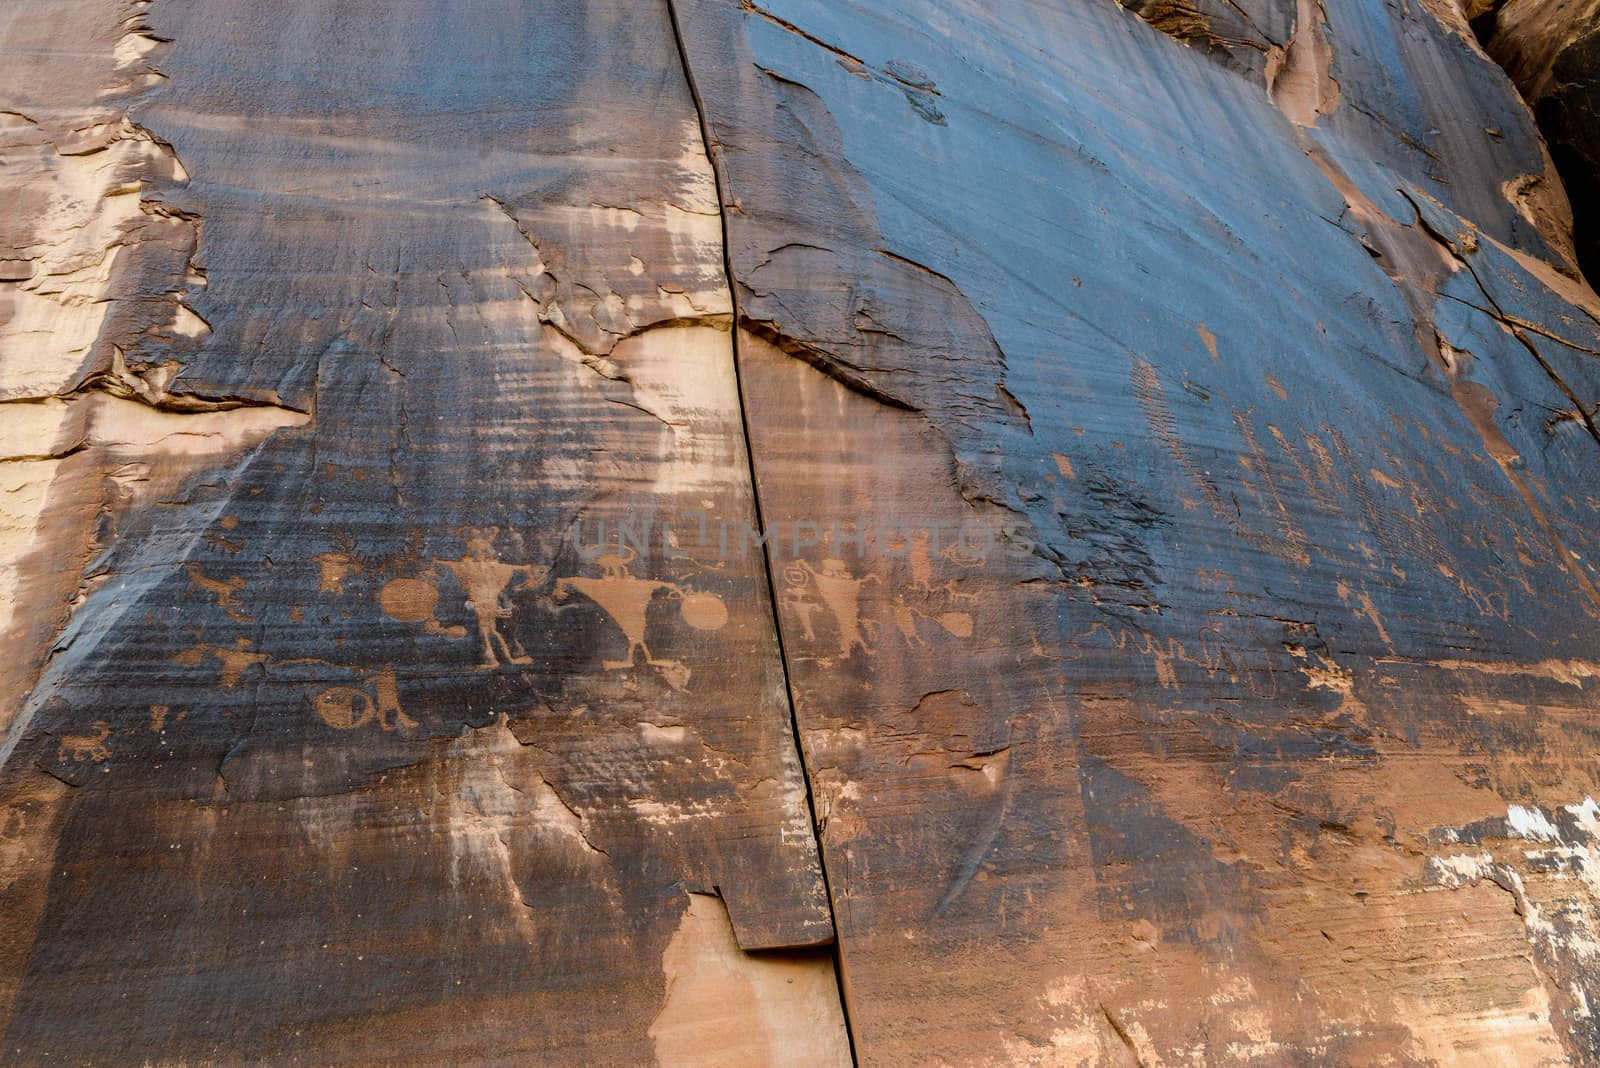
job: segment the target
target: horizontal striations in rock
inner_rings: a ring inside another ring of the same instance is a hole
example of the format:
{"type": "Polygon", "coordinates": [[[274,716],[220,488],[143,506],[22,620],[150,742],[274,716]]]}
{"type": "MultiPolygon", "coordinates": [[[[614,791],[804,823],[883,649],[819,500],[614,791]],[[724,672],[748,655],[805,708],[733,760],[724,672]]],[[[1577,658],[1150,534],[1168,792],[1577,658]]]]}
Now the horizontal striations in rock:
{"type": "Polygon", "coordinates": [[[702,0],[683,4],[689,56],[723,179],[749,425],[762,508],[797,533],[770,551],[859,1050],[865,1063],[917,1063],[931,1047],[954,1063],[1244,1061],[1592,1058],[1592,897],[1580,870],[1553,856],[1588,858],[1597,616],[1592,436],[1594,296],[1572,280],[1558,218],[1530,207],[1520,175],[1549,182],[1529,116],[1459,21],[1387,4],[1306,5],[1264,82],[1104,5],[1030,5],[1026,18],[979,8],[702,0]],[[1529,843],[1507,805],[1554,820],[1549,838],[1529,843]],[[1531,919],[1517,896],[1536,881],[1549,896],[1531,919]]]}
{"type": "Polygon", "coordinates": [[[614,2],[14,0],[0,26],[0,503],[0,1025],[8,1064],[1600,1064],[1598,774],[1600,301],[1579,276],[1567,201],[1526,107],[1447,0],[1281,0],[993,5],[797,0],[614,2]]]}
{"type": "Polygon", "coordinates": [[[145,5],[24,3],[7,15],[11,48],[63,48],[50,19],[63,5],[107,39],[106,86],[131,48],[152,79],[111,99],[80,67],[41,92],[59,109],[78,92],[103,144],[63,143],[82,116],[22,124],[23,192],[53,206],[42,237],[16,236],[15,315],[42,321],[59,356],[7,337],[0,388],[30,404],[5,437],[44,488],[13,491],[37,513],[15,542],[46,548],[60,575],[29,573],[14,625],[55,648],[10,726],[6,768],[6,1050],[9,1063],[183,1062],[456,1063],[687,1063],[683,1035],[712,1020],[755,1060],[790,1047],[797,1063],[835,1063],[847,1054],[827,950],[770,960],[751,951],[825,945],[833,939],[760,554],[666,540],[667,521],[699,511],[753,527],[755,512],[735,382],[729,302],[712,174],[664,6],[482,4],[145,5]]]}

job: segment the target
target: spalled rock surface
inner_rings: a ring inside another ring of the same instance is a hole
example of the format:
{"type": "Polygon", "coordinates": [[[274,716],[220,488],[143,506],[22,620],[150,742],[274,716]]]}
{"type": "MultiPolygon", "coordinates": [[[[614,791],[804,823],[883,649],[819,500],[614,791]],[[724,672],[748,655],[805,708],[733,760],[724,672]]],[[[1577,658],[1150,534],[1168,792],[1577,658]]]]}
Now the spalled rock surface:
{"type": "Polygon", "coordinates": [[[1576,255],[1589,278],[1600,272],[1600,150],[1600,5],[1590,0],[1490,0],[1472,22],[1490,54],[1503,65],[1532,109],[1573,203],[1576,255]]]}
{"type": "Polygon", "coordinates": [[[1546,265],[1559,251],[1501,190],[1542,165],[1532,124],[1459,28],[1376,5],[1318,16],[1324,68],[1273,92],[1105,6],[1060,6],[1023,21],[965,10],[927,21],[889,6],[783,4],[746,13],[694,4],[684,32],[721,163],[740,316],[778,346],[740,341],[762,504],[769,519],[945,525],[945,539],[851,556],[852,546],[820,546],[782,567],[779,597],[802,736],[808,749],[858,1043],[867,1059],[906,1064],[931,1045],[957,1064],[1135,1057],[1348,1062],[1591,1058],[1588,883],[1553,878],[1570,929],[1529,931],[1506,892],[1447,902],[1429,865],[1452,863],[1473,824],[1506,839],[1506,801],[1581,807],[1593,786],[1587,726],[1594,649],[1593,506],[1594,299],[1546,265]],[[1437,77],[1405,79],[1402,63],[1373,85],[1367,49],[1340,51],[1341,36],[1377,38],[1437,77]],[[1475,110],[1444,111],[1462,87],[1494,101],[1498,138],[1475,110]],[[922,90],[877,76],[893,62],[925,72],[922,90]],[[1423,122],[1409,140],[1375,127],[1410,115],[1423,122]],[[826,376],[777,354],[800,348],[826,376]]]}
{"type": "MultiPolygon", "coordinates": [[[[53,586],[17,598],[19,625],[70,614],[9,725],[5,781],[17,854],[6,875],[8,1059],[92,1064],[123,1050],[139,1062],[524,1063],[535,1058],[635,1064],[654,1056],[650,1027],[673,980],[663,963],[693,892],[719,892],[743,949],[814,946],[832,939],[760,553],[725,559],[708,550],[584,552],[606,520],[698,509],[753,522],[713,178],[665,8],[338,3],[261,7],[75,5],[144,41],[160,87],[122,100],[121,129],[183,170],[127,167],[129,190],[74,206],[136,263],[95,296],[104,319],[45,387],[21,347],[6,350],[25,387],[110,404],[100,442],[30,431],[27,454],[70,455],[46,475],[29,547],[58,559],[71,607],[53,586]],[[195,397],[266,397],[275,407],[183,414],[91,384],[127,378],[195,397]],[[135,231],[147,218],[180,220],[186,244],[135,231]],[[178,420],[220,429],[215,443],[194,447],[178,420]],[[125,466],[67,481],[77,457],[125,466]],[[159,325],[177,308],[208,326],[188,332],[159,325]],[[256,411],[282,411],[282,428],[268,435],[256,411]]],[[[53,128],[26,94],[27,152],[62,170],[53,128]]],[[[45,32],[54,3],[12,13],[13,34],[45,32]]],[[[63,205],[80,189],[41,165],[41,196],[63,205]]],[[[66,92],[19,85],[51,109],[66,92]]]]}
{"type": "Polygon", "coordinates": [[[1564,195],[1527,110],[1453,6],[1364,0],[1212,6],[684,0],[667,3],[12,0],[0,28],[0,570],[0,1019],[6,1060],[20,1064],[1600,1064],[1600,809],[1597,805],[1600,301],[1577,277],[1564,195]]]}

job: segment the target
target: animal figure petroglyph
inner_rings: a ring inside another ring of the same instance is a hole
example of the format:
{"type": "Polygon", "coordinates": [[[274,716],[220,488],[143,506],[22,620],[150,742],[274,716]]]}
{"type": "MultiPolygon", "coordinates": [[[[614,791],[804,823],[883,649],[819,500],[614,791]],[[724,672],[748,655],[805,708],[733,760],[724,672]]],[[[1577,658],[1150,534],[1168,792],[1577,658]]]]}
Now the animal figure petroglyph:
{"type": "Polygon", "coordinates": [[[343,594],[345,580],[353,576],[363,574],[363,565],[345,552],[331,551],[312,558],[319,566],[320,592],[343,594]]]}
{"type": "Polygon", "coordinates": [[[105,743],[110,731],[109,723],[102,720],[95,720],[92,725],[96,732],[92,734],[68,734],[61,737],[58,747],[58,762],[80,762],[86,760],[97,762],[102,762],[111,756],[111,751],[105,743]]]}
{"type": "Polygon", "coordinates": [[[248,669],[255,665],[268,663],[272,658],[266,654],[252,652],[248,649],[252,644],[250,639],[238,638],[233,649],[203,643],[182,651],[173,657],[173,662],[192,667],[198,666],[208,659],[216,659],[220,664],[220,685],[226,689],[232,689],[248,669]]]}
{"type": "Polygon", "coordinates": [[[895,623],[908,645],[915,647],[923,647],[927,645],[917,628],[919,619],[932,621],[954,637],[967,638],[973,633],[973,620],[969,613],[957,611],[949,611],[933,614],[907,604],[903,596],[897,594],[891,607],[895,623]]]}
{"type": "Polygon", "coordinates": [[[253,622],[255,617],[244,614],[233,600],[235,594],[241,591],[246,585],[245,580],[237,575],[230,576],[225,580],[219,580],[207,577],[198,564],[190,564],[188,568],[189,577],[194,584],[214,596],[218,606],[224,609],[229,618],[242,622],[253,622]]]}
{"type": "Polygon", "coordinates": [[[1208,677],[1224,676],[1234,682],[1241,683],[1254,695],[1264,697],[1276,696],[1278,685],[1270,664],[1252,666],[1242,654],[1237,653],[1228,638],[1214,627],[1202,627],[1192,641],[1185,642],[1171,636],[1162,638],[1120,622],[1109,625],[1103,621],[1096,621],[1074,638],[1074,644],[1084,643],[1097,634],[1103,635],[1112,648],[1120,652],[1130,649],[1149,658],[1155,671],[1157,683],[1164,688],[1175,689],[1180,685],[1175,665],[1183,663],[1204,671],[1208,677]]]}

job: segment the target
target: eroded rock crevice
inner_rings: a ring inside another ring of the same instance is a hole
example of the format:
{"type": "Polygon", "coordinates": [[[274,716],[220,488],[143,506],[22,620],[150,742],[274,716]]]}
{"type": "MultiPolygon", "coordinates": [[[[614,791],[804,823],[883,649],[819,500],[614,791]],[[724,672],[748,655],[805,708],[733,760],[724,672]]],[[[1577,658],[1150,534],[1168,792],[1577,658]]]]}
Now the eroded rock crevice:
{"type": "Polygon", "coordinates": [[[1600,278],[1600,7],[1591,0],[1468,0],[1465,12],[1475,36],[1490,56],[1504,68],[1534,115],[1570,201],[1578,265],[1589,280],[1600,278]]]}
{"type": "MultiPolygon", "coordinates": [[[[753,497],[757,530],[767,532],[767,514],[762,502],[760,474],[750,430],[750,415],[745,391],[739,339],[745,317],[740,310],[739,286],[729,249],[727,207],[731,198],[695,76],[676,0],[665,0],[681,69],[694,103],[701,142],[714,179],[724,275],[733,310],[734,327],[731,332],[731,353],[739,402],[740,427],[753,497]]],[[[818,857],[833,930],[830,950],[844,1033],[844,1044],[852,1064],[858,1063],[853,1028],[846,957],[837,919],[838,901],[828,869],[826,851],[821,848],[821,830],[813,775],[801,731],[785,633],[779,610],[779,586],[773,572],[772,548],[763,543],[761,561],[772,611],[771,620],[783,668],[784,695],[790,715],[791,740],[804,777],[806,805],[812,834],[818,839],[818,857]]]]}

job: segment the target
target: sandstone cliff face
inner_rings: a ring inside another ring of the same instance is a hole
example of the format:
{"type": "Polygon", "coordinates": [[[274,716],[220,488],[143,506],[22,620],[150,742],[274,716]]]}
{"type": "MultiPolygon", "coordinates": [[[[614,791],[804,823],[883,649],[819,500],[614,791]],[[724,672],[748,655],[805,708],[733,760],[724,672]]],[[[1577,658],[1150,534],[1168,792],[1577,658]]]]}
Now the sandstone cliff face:
{"type": "Polygon", "coordinates": [[[1600,1064],[1600,810],[1596,766],[1600,301],[1578,276],[1566,200],[1527,109],[1454,6],[1365,0],[1214,6],[687,0],[635,3],[13,0],[0,20],[0,630],[0,1010],[6,1059],[19,1064],[1600,1064]]]}
{"type": "Polygon", "coordinates": [[[1575,235],[1577,256],[1591,279],[1600,269],[1600,217],[1595,206],[1600,200],[1600,181],[1595,178],[1600,158],[1600,7],[1585,0],[1509,0],[1503,3],[1483,3],[1472,23],[1490,54],[1503,65],[1532,110],[1575,206],[1575,235]]]}

